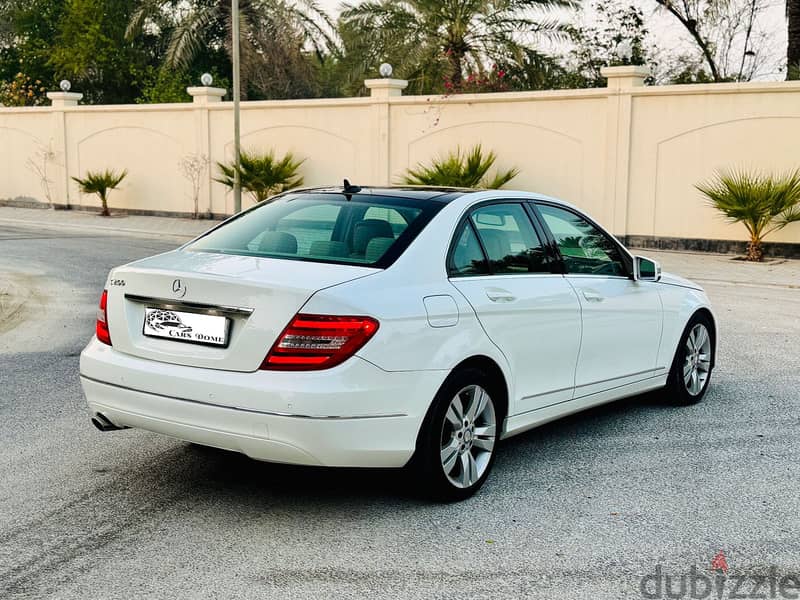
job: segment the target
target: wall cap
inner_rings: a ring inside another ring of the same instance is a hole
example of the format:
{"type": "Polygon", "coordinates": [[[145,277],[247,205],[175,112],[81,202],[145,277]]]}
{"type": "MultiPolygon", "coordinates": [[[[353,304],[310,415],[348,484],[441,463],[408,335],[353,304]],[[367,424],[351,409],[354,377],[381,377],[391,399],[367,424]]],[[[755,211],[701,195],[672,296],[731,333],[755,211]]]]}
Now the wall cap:
{"type": "Polygon", "coordinates": [[[368,79],[364,81],[365,85],[371,92],[371,97],[380,97],[401,96],[403,90],[407,87],[409,82],[406,80],[386,78],[380,79],[368,79]]]}
{"type": "Polygon", "coordinates": [[[83,93],[73,92],[54,91],[46,93],[46,97],[51,101],[52,106],[60,107],[69,106],[76,106],[83,97],[83,93]]]}
{"type": "Polygon", "coordinates": [[[205,104],[215,102],[220,102],[223,97],[227,94],[227,90],[223,88],[219,88],[207,86],[197,86],[195,87],[187,87],[186,90],[189,95],[192,96],[194,103],[205,104]]]}
{"type": "Polygon", "coordinates": [[[607,87],[614,89],[637,87],[642,87],[646,78],[651,75],[649,67],[641,65],[631,65],[627,66],[623,66],[605,67],[601,68],[601,75],[607,78],[607,87]]]}

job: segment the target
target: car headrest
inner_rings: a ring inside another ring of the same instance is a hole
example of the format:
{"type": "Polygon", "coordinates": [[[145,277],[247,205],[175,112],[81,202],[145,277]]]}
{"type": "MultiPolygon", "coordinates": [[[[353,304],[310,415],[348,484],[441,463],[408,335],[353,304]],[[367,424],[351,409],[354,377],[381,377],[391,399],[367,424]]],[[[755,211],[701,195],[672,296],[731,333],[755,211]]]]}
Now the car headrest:
{"type": "Polygon", "coordinates": [[[309,254],[313,256],[326,257],[331,257],[340,258],[349,256],[349,251],[347,246],[344,242],[338,241],[315,241],[310,244],[309,254]]]}
{"type": "Polygon", "coordinates": [[[289,254],[297,254],[297,240],[295,236],[287,232],[273,231],[268,231],[263,234],[258,247],[259,251],[266,252],[275,252],[289,254]]]}
{"type": "Polygon", "coordinates": [[[353,253],[358,254],[364,254],[369,241],[378,237],[395,238],[391,226],[387,221],[379,219],[366,219],[356,223],[353,232],[353,253]]]}
{"type": "Polygon", "coordinates": [[[394,238],[386,237],[375,237],[370,240],[366,247],[365,254],[365,259],[371,263],[377,262],[393,244],[396,240],[394,238]]]}
{"type": "Polygon", "coordinates": [[[507,235],[504,231],[492,229],[481,229],[479,233],[490,259],[495,260],[500,260],[511,254],[511,246],[507,235]]]}

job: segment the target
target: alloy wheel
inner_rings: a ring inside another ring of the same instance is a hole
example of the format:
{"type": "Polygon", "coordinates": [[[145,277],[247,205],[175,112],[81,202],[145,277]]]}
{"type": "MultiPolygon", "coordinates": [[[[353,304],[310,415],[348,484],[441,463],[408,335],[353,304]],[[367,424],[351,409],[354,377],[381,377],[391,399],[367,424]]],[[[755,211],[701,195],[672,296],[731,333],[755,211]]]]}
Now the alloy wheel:
{"type": "Polygon", "coordinates": [[[481,479],[489,466],[496,439],[496,415],[493,401],[485,389],[477,385],[469,385],[457,393],[451,401],[446,413],[442,428],[440,454],[443,471],[451,484],[459,488],[469,488],[481,479]]]}
{"type": "Polygon", "coordinates": [[[685,356],[683,370],[683,377],[687,392],[693,396],[699,395],[704,388],[709,376],[711,365],[711,339],[705,324],[697,323],[691,330],[686,340],[685,347],[685,356]]]}

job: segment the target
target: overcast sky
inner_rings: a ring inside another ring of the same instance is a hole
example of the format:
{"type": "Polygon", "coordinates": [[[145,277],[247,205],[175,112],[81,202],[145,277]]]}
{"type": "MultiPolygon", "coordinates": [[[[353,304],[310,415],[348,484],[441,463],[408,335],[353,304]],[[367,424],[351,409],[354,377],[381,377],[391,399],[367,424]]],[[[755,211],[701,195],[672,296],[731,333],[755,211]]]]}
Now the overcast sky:
{"type": "MultiPolygon", "coordinates": [[[[667,50],[673,47],[691,47],[692,43],[682,27],[673,17],[658,9],[655,0],[632,0],[642,8],[647,20],[647,25],[658,45],[667,50]]],[[[763,25],[770,31],[771,37],[769,52],[772,69],[766,69],[759,79],[777,79],[782,77],[777,68],[785,53],[787,32],[784,15],[785,3],[781,0],[775,0],[770,3],[763,25]]],[[[317,0],[333,17],[337,16],[343,0],[317,0]]],[[[358,3],[358,0],[349,0],[353,3],[358,3]]],[[[590,0],[583,0],[588,4],[590,0]]]]}

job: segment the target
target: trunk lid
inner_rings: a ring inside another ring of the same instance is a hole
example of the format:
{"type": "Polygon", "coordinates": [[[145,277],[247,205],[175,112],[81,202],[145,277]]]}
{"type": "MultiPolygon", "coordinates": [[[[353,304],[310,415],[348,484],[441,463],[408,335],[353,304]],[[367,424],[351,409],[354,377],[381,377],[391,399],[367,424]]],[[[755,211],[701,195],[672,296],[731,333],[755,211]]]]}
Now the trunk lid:
{"type": "Polygon", "coordinates": [[[117,351],[143,358],[180,365],[246,372],[257,370],[274,342],[293,317],[316,291],[378,272],[375,268],[178,250],[116,268],[108,277],[108,319],[112,345],[117,351]],[[201,314],[213,314],[230,319],[227,347],[205,345],[143,335],[145,315],[147,307],[201,314]]]}

